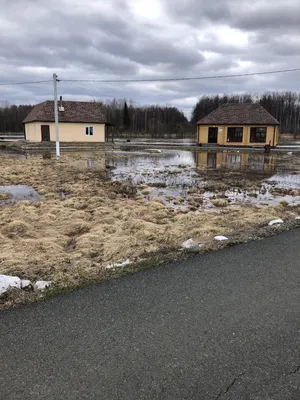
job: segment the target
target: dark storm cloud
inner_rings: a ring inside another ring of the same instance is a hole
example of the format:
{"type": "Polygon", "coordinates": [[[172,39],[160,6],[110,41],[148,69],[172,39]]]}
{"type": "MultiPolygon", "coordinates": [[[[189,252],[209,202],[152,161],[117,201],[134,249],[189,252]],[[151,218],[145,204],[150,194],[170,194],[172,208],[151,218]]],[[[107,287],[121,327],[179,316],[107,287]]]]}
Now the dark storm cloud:
{"type": "MultiPolygon", "coordinates": [[[[0,74],[2,82],[29,80],[51,79],[53,72],[57,72],[61,79],[102,79],[170,77],[219,75],[300,67],[300,35],[299,31],[300,17],[300,4],[298,0],[285,0],[284,4],[276,5],[272,1],[257,0],[253,1],[243,0],[173,0],[171,5],[170,0],[113,0],[109,1],[79,0],[2,0],[0,20],[0,74]]],[[[60,92],[70,98],[86,99],[120,97],[126,97],[142,103],[175,103],[187,110],[200,94],[214,93],[273,90],[299,90],[299,74],[293,74],[168,83],[134,84],[77,83],[80,87],[60,82],[60,92]]],[[[52,89],[51,84],[16,87],[1,87],[0,99],[12,102],[38,102],[52,95],[52,89]]]]}

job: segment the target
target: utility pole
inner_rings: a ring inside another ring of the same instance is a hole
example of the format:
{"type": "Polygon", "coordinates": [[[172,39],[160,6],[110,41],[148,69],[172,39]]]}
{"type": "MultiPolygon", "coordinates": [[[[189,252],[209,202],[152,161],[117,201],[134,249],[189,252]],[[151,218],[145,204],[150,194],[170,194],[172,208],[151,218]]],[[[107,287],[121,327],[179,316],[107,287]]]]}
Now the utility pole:
{"type": "Polygon", "coordinates": [[[56,137],[56,155],[59,159],[60,156],[60,152],[59,135],[58,113],[57,94],[57,76],[54,72],[53,76],[54,94],[54,111],[55,119],[56,137]]]}

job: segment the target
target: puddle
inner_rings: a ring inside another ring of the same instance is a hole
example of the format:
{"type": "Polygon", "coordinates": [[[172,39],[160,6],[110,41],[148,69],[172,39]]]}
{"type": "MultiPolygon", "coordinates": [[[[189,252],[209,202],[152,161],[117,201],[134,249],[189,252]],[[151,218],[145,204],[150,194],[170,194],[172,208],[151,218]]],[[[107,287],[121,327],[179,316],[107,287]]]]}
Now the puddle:
{"type": "Polygon", "coordinates": [[[272,183],[275,183],[275,186],[279,187],[288,188],[300,188],[300,175],[294,174],[283,173],[279,174],[275,174],[267,180],[272,183]]]}
{"type": "Polygon", "coordinates": [[[0,199],[0,204],[2,205],[12,201],[28,200],[32,201],[36,201],[40,200],[41,197],[38,192],[33,189],[32,187],[24,185],[9,185],[5,186],[0,186],[0,194],[8,194],[8,198],[3,200],[2,202],[0,199]]]}

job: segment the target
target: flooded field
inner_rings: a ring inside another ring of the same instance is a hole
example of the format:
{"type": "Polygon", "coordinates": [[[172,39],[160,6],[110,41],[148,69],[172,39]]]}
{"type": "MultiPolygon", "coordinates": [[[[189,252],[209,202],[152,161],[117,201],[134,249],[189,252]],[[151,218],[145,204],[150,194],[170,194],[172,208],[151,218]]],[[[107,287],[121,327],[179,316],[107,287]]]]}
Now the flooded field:
{"type": "MultiPolygon", "coordinates": [[[[136,186],[138,195],[146,200],[159,199],[168,206],[175,208],[212,211],[217,208],[231,206],[242,203],[256,205],[275,205],[281,202],[287,202],[290,206],[300,204],[300,153],[278,153],[264,154],[263,152],[238,150],[234,151],[192,151],[153,148],[149,149],[133,149],[109,151],[85,152],[79,153],[75,152],[62,154],[60,164],[71,163],[78,169],[83,171],[87,169],[103,171],[109,180],[122,182],[136,186]]],[[[40,195],[31,188],[21,185],[12,189],[13,200],[19,200],[25,198],[35,200],[40,195]]],[[[28,154],[26,159],[41,158],[46,161],[55,158],[55,154],[47,152],[42,154],[28,154]]],[[[0,192],[7,192],[4,187],[0,187],[0,192]]],[[[64,196],[64,192],[59,192],[60,196],[64,196]]]]}
{"type": "MultiPolygon", "coordinates": [[[[182,254],[184,242],[193,243],[194,250],[219,248],[215,238],[223,235],[232,243],[247,239],[251,231],[256,238],[259,230],[279,230],[276,226],[269,227],[269,223],[279,219],[287,227],[294,226],[300,215],[300,159],[298,154],[273,153],[266,155],[262,152],[252,151],[192,151],[161,149],[152,146],[146,149],[132,149],[125,151],[63,152],[58,161],[53,153],[28,153],[19,157],[6,153],[0,153],[1,172],[0,177],[0,273],[35,281],[41,280],[52,281],[60,287],[73,287],[87,282],[105,279],[117,266],[130,265],[151,260],[156,264],[157,257],[182,254]]],[[[14,302],[15,298],[4,298],[4,302],[14,302]]],[[[22,293],[27,298],[31,294],[22,293]]]]}
{"type": "Polygon", "coordinates": [[[185,207],[201,209],[211,209],[218,207],[232,205],[241,202],[262,205],[272,205],[285,201],[292,205],[300,203],[300,176],[296,174],[300,165],[300,159],[299,155],[271,154],[266,154],[254,152],[227,151],[217,152],[197,152],[174,150],[161,150],[160,153],[145,151],[120,152],[112,154],[111,158],[107,156],[106,164],[112,169],[109,175],[113,180],[129,181],[138,186],[140,195],[147,199],[159,198],[167,204],[177,207],[185,207]]]}

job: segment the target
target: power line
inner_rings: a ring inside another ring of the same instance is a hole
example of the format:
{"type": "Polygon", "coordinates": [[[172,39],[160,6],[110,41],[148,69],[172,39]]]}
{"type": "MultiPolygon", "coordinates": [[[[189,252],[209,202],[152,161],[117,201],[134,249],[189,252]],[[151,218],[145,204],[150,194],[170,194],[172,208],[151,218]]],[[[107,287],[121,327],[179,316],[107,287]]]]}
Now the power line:
{"type": "Polygon", "coordinates": [[[48,83],[53,81],[51,80],[44,80],[42,81],[35,81],[19,82],[2,83],[0,83],[0,86],[5,86],[18,85],[22,85],[33,84],[48,83]]]}
{"type": "MultiPolygon", "coordinates": [[[[300,68],[296,68],[290,69],[268,71],[236,74],[220,75],[209,76],[193,77],[163,78],[143,79],[89,79],[58,79],[58,82],[91,82],[108,83],[145,82],[157,82],[180,81],[198,80],[215,79],[226,78],[239,77],[274,74],[300,71],[300,68]]],[[[0,83],[0,86],[25,85],[31,84],[35,84],[48,83],[53,81],[51,80],[42,80],[40,81],[26,81],[18,82],[0,83]]]]}
{"type": "Polygon", "coordinates": [[[263,75],[292,72],[300,71],[300,68],[295,68],[293,69],[278,70],[270,71],[256,72],[250,73],[246,73],[226,75],[203,76],[201,77],[189,77],[167,78],[141,79],[103,79],[99,80],[95,79],[62,79],[59,81],[66,82],[88,82],[111,83],[115,83],[146,82],[158,82],[181,81],[200,80],[213,79],[226,78],[239,77],[259,75],[263,75]]]}

